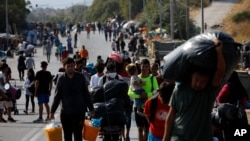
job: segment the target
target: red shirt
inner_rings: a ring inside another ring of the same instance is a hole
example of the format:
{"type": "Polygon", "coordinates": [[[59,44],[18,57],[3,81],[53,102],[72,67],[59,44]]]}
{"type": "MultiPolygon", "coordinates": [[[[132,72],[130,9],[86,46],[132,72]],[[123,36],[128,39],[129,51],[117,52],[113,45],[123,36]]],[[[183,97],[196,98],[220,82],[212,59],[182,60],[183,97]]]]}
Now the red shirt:
{"type": "Polygon", "coordinates": [[[116,73],[122,76],[122,77],[126,77],[130,78],[130,75],[124,70],[118,72],[116,73]]]}
{"type": "MultiPolygon", "coordinates": [[[[218,96],[217,97],[217,105],[219,105],[221,103],[228,103],[230,101],[229,98],[229,97],[231,93],[230,89],[230,85],[226,84],[224,85],[223,86],[219,92],[218,96]]],[[[245,108],[247,101],[247,97],[245,97],[241,99],[241,101],[245,108]]],[[[236,98],[235,101],[237,100],[236,98]]]]}
{"type": "MultiPolygon", "coordinates": [[[[160,99],[158,95],[158,97],[157,106],[154,119],[152,123],[150,123],[149,131],[156,137],[159,138],[163,138],[165,125],[165,120],[169,111],[170,107],[169,108],[168,104],[162,104],[160,99]]],[[[148,99],[145,103],[145,107],[144,112],[146,115],[150,115],[150,109],[151,99],[148,99]]]]}
{"type": "Polygon", "coordinates": [[[65,51],[62,51],[61,56],[62,60],[63,60],[68,57],[68,53],[69,54],[67,50],[63,50],[65,51]]]}

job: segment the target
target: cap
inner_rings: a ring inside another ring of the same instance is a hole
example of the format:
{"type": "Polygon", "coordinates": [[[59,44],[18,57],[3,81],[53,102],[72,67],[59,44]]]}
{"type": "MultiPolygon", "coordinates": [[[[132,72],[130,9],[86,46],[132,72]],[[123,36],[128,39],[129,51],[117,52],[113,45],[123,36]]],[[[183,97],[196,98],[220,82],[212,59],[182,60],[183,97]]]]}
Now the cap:
{"type": "Polygon", "coordinates": [[[116,62],[121,63],[122,63],[122,55],[121,55],[117,53],[111,53],[109,56],[109,58],[116,62]]]}

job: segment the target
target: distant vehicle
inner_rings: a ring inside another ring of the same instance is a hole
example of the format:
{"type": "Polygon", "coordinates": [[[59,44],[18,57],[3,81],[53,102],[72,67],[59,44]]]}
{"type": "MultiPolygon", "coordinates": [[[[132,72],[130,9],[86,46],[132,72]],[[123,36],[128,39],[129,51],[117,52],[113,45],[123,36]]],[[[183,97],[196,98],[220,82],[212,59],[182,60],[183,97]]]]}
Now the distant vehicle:
{"type": "Polygon", "coordinates": [[[162,58],[166,55],[172,51],[184,42],[185,41],[177,40],[165,40],[163,41],[153,41],[154,47],[153,51],[158,50],[159,52],[160,57],[162,58]]]}
{"type": "Polygon", "coordinates": [[[4,51],[0,51],[0,60],[5,63],[6,63],[7,59],[7,56],[5,52],[4,51]]]}

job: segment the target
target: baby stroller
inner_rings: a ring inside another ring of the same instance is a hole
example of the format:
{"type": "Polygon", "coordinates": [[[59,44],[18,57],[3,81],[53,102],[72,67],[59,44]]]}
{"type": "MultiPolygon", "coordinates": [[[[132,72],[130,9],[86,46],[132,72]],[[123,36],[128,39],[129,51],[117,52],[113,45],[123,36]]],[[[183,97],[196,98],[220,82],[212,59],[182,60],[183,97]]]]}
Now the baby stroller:
{"type": "Polygon", "coordinates": [[[128,85],[125,81],[117,80],[113,80],[108,82],[103,86],[105,87],[95,87],[91,94],[92,100],[94,104],[95,114],[96,118],[103,117],[102,121],[101,122],[101,132],[103,136],[103,141],[121,141],[121,133],[123,128],[126,123],[126,118],[124,114],[126,108],[129,102],[130,105],[130,100],[127,94],[128,89],[128,85]]]}
{"type": "MultiPolygon", "coordinates": [[[[5,87],[7,96],[8,96],[10,101],[12,101],[13,105],[12,111],[14,112],[14,115],[18,115],[19,113],[19,112],[16,105],[16,100],[18,100],[21,96],[21,89],[17,87],[16,86],[16,81],[15,79],[11,79],[10,81],[14,81],[14,85],[9,84],[9,87],[7,83],[7,87],[5,87]]],[[[7,114],[7,110],[5,107],[5,111],[4,114],[7,114]]]]}

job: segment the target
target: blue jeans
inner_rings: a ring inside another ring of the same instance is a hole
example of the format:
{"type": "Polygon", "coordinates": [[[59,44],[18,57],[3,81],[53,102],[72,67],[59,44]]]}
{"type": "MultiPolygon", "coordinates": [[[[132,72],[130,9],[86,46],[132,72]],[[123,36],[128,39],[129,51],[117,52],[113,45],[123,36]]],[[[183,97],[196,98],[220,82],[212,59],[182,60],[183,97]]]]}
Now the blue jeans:
{"type": "Polygon", "coordinates": [[[162,139],[160,138],[155,137],[150,131],[148,134],[148,141],[162,141],[162,139]]]}
{"type": "MultiPolygon", "coordinates": [[[[136,107],[140,107],[143,106],[147,99],[148,98],[135,98],[135,105],[136,107]]],[[[145,92],[144,89],[138,89],[134,90],[134,94],[135,93],[138,95],[140,95],[145,92]]]]}

